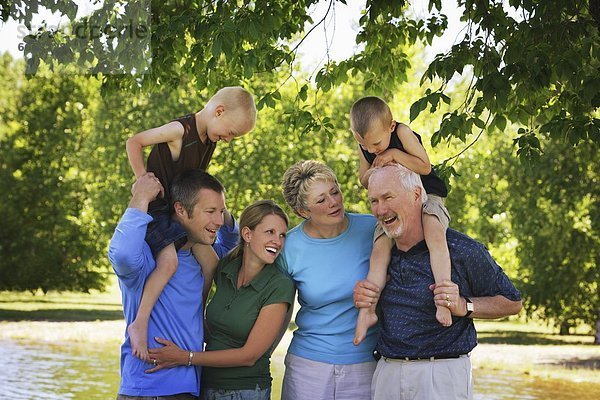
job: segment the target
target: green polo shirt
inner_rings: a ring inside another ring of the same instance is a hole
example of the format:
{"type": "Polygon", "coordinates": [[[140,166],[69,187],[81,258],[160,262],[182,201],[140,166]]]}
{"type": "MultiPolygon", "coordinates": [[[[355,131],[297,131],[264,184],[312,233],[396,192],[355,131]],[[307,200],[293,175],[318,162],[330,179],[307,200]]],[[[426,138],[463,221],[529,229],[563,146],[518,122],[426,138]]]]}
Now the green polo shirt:
{"type": "MultiPolygon", "coordinates": [[[[207,307],[206,314],[207,330],[205,334],[207,342],[206,351],[220,350],[243,347],[256,320],[262,307],[272,304],[281,303],[293,304],[294,288],[292,280],[281,272],[278,266],[279,258],[272,264],[266,265],[260,273],[247,285],[237,289],[238,272],[241,265],[241,257],[231,260],[227,256],[219,262],[215,276],[216,292],[207,307]]],[[[273,346],[262,355],[252,367],[240,367],[220,368],[202,367],[202,388],[237,390],[255,389],[257,384],[263,389],[269,388],[271,384],[270,365],[270,356],[273,350],[273,346]]]]}

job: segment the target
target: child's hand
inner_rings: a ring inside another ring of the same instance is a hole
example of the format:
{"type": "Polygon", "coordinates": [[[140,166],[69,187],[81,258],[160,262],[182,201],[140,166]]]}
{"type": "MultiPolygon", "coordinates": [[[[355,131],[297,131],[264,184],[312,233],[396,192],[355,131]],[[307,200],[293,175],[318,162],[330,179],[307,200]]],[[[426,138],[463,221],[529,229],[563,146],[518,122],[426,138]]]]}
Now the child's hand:
{"type": "Polygon", "coordinates": [[[398,149],[388,149],[377,155],[373,162],[372,166],[375,167],[381,167],[387,165],[393,164],[397,164],[398,162],[394,155],[395,152],[400,152],[400,150],[398,149]]]}

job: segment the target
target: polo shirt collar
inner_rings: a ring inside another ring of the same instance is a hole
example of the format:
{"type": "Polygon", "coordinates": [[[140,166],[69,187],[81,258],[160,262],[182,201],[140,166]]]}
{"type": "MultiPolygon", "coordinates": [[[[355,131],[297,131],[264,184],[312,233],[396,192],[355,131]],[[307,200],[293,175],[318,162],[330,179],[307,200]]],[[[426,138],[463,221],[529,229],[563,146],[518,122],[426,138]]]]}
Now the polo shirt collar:
{"type": "Polygon", "coordinates": [[[413,246],[413,247],[406,251],[401,251],[403,250],[398,249],[396,245],[394,245],[393,250],[393,254],[402,255],[406,255],[410,256],[419,254],[428,251],[428,248],[425,240],[422,240],[413,246]]]}
{"type": "MultiPolygon", "coordinates": [[[[259,274],[253,278],[251,282],[247,285],[253,287],[257,291],[259,291],[265,287],[273,276],[278,274],[279,255],[273,264],[266,264],[259,274]]],[[[237,257],[237,258],[227,263],[224,267],[222,271],[231,281],[236,288],[239,270],[241,266],[242,257],[237,257]]]]}

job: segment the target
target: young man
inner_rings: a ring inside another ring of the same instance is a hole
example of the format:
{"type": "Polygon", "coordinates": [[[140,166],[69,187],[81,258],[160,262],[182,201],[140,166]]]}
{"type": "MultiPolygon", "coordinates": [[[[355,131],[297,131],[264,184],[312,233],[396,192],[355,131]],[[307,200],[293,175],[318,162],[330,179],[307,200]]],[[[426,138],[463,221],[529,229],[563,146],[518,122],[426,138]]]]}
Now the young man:
{"type": "MultiPolygon", "coordinates": [[[[202,170],[190,170],[181,174],[171,185],[172,207],[171,218],[182,226],[187,236],[187,241],[177,253],[179,267],[159,296],[150,318],[148,328],[151,347],[161,347],[153,338],[168,337],[182,348],[195,349],[203,348],[203,299],[201,294],[205,285],[201,269],[191,251],[192,246],[196,244],[212,245],[221,257],[236,245],[239,236],[237,227],[225,207],[224,188],[218,180],[202,170]]],[[[146,280],[156,267],[156,262],[148,245],[144,239],[147,226],[152,219],[147,213],[148,205],[163,189],[158,179],[150,172],[139,177],[133,189],[133,196],[115,231],[109,247],[109,258],[118,277],[121,290],[125,318],[128,325],[136,317],[146,280]]],[[[159,371],[153,375],[145,372],[153,366],[152,361],[146,363],[132,354],[131,340],[126,332],[125,341],[121,347],[121,381],[118,400],[154,398],[196,399],[200,391],[200,376],[198,367],[184,366],[159,371]]]]}

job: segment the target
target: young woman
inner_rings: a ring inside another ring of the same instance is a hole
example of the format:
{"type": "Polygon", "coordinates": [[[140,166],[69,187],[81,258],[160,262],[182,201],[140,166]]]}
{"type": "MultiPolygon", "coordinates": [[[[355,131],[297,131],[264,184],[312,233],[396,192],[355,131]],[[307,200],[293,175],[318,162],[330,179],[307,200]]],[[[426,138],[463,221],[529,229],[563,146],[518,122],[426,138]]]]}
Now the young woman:
{"type": "Polygon", "coordinates": [[[215,276],[216,291],[206,310],[207,336],[206,351],[181,349],[170,340],[156,338],[165,347],[149,350],[151,360],[156,360],[156,366],[147,372],[153,372],[161,369],[184,365],[193,366],[203,366],[201,384],[202,390],[201,399],[208,400],[225,398],[249,400],[271,399],[270,357],[276,340],[281,333],[288,309],[293,302],[294,290],[293,282],[277,267],[277,258],[283,248],[287,232],[288,218],[284,211],[271,200],[262,200],[250,205],[242,212],[239,222],[241,243],[219,262],[215,276]]]}

